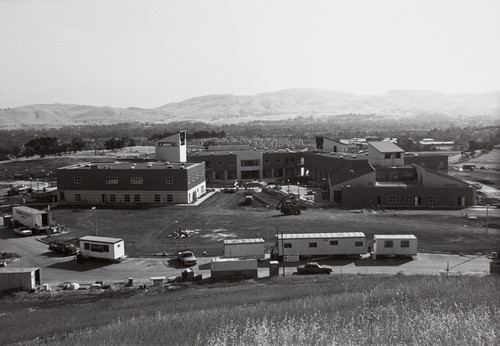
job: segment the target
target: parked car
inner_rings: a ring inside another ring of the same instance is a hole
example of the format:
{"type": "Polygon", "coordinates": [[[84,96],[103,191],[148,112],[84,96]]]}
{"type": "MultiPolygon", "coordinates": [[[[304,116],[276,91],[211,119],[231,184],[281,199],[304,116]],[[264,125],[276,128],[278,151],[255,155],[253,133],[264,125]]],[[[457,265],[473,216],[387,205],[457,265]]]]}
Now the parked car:
{"type": "Polygon", "coordinates": [[[333,271],[332,270],[331,268],[327,268],[320,265],[316,262],[307,262],[307,263],[298,267],[297,268],[297,274],[329,274],[333,271]]]}
{"type": "Polygon", "coordinates": [[[254,199],[252,195],[246,195],[245,197],[244,204],[249,205],[253,204],[253,201],[254,199]]]}
{"type": "Polygon", "coordinates": [[[20,236],[28,236],[33,234],[32,230],[30,228],[22,226],[14,229],[14,233],[15,233],[20,236]]]}
{"type": "Polygon", "coordinates": [[[186,250],[182,251],[181,250],[178,254],[178,258],[181,263],[186,266],[191,266],[196,264],[197,262],[196,258],[192,251],[186,250]]]}
{"type": "Polygon", "coordinates": [[[54,252],[55,253],[59,253],[69,255],[75,255],[78,253],[79,249],[77,246],[71,243],[66,242],[62,241],[56,241],[49,244],[49,250],[54,252]]]}

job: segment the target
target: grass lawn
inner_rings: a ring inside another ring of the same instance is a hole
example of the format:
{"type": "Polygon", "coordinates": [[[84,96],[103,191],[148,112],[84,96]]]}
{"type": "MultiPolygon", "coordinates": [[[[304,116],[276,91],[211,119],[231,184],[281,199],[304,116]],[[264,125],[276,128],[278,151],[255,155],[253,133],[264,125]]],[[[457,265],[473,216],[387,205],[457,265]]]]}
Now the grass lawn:
{"type": "Polygon", "coordinates": [[[194,286],[176,290],[160,287],[145,291],[132,288],[115,292],[98,293],[93,291],[27,294],[2,299],[0,310],[7,317],[0,320],[0,344],[19,342],[24,344],[85,345],[135,345],[139,344],[212,345],[378,345],[410,344],[427,345],[498,345],[500,325],[500,277],[488,277],[356,276],[333,277],[313,276],[308,277],[276,277],[266,280],[194,286]]]}

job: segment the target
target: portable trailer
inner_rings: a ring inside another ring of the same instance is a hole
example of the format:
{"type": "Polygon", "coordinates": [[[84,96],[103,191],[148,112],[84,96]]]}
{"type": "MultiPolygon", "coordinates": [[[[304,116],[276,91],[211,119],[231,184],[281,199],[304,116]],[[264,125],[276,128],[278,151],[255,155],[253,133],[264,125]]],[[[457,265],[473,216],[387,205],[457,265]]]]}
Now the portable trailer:
{"type": "Polygon", "coordinates": [[[281,257],[291,255],[297,255],[302,257],[323,256],[358,256],[367,252],[367,243],[365,234],[361,232],[346,232],[342,233],[308,233],[288,234],[278,233],[276,245],[278,256],[281,257]]]}
{"type": "Polygon", "coordinates": [[[15,291],[33,291],[39,288],[41,284],[40,272],[40,268],[0,268],[0,292],[5,293],[15,291]]]}
{"type": "Polygon", "coordinates": [[[258,266],[257,259],[247,259],[225,258],[213,258],[210,263],[211,275],[212,280],[223,280],[246,279],[258,278],[258,266]]]}
{"type": "Polygon", "coordinates": [[[417,255],[417,238],[413,235],[374,235],[373,246],[373,252],[372,256],[375,260],[377,256],[409,256],[409,257],[417,255]]]}
{"type": "Polygon", "coordinates": [[[234,239],[224,240],[224,257],[252,258],[265,258],[265,243],[264,239],[260,238],[250,238],[248,239],[234,239]]]}
{"type": "Polygon", "coordinates": [[[96,236],[85,236],[80,238],[79,237],[80,250],[81,252],[76,256],[81,260],[87,258],[91,258],[104,259],[114,261],[118,261],[125,256],[125,251],[124,240],[117,238],[104,237],[96,236]]]}

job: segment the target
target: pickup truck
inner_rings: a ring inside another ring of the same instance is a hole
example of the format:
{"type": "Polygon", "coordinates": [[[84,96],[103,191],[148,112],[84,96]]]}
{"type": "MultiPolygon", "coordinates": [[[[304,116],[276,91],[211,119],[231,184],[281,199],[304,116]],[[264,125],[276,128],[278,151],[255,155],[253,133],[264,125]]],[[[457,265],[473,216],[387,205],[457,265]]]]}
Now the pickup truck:
{"type": "Polygon", "coordinates": [[[297,269],[297,274],[304,274],[302,275],[309,274],[329,274],[333,271],[331,270],[333,269],[324,267],[315,262],[307,262],[306,264],[302,265],[300,265],[297,269]]]}
{"type": "Polygon", "coordinates": [[[75,255],[78,253],[79,249],[76,245],[66,242],[58,241],[57,241],[50,243],[50,244],[48,249],[53,252],[55,253],[59,253],[67,255],[75,255]]]}

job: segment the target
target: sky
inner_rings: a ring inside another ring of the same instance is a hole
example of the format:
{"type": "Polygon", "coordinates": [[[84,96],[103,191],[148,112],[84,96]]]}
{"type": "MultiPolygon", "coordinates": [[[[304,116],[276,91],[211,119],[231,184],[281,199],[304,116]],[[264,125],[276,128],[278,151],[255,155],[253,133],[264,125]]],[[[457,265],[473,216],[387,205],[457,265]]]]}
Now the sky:
{"type": "Polygon", "coordinates": [[[62,103],[101,106],[156,108],[168,103],[211,94],[251,95],[291,88],[312,88],[341,91],[357,94],[380,94],[392,89],[423,89],[449,93],[472,92],[476,93],[500,90],[500,0],[204,0],[0,0],[0,108],[11,108],[24,105],[62,103]]]}

